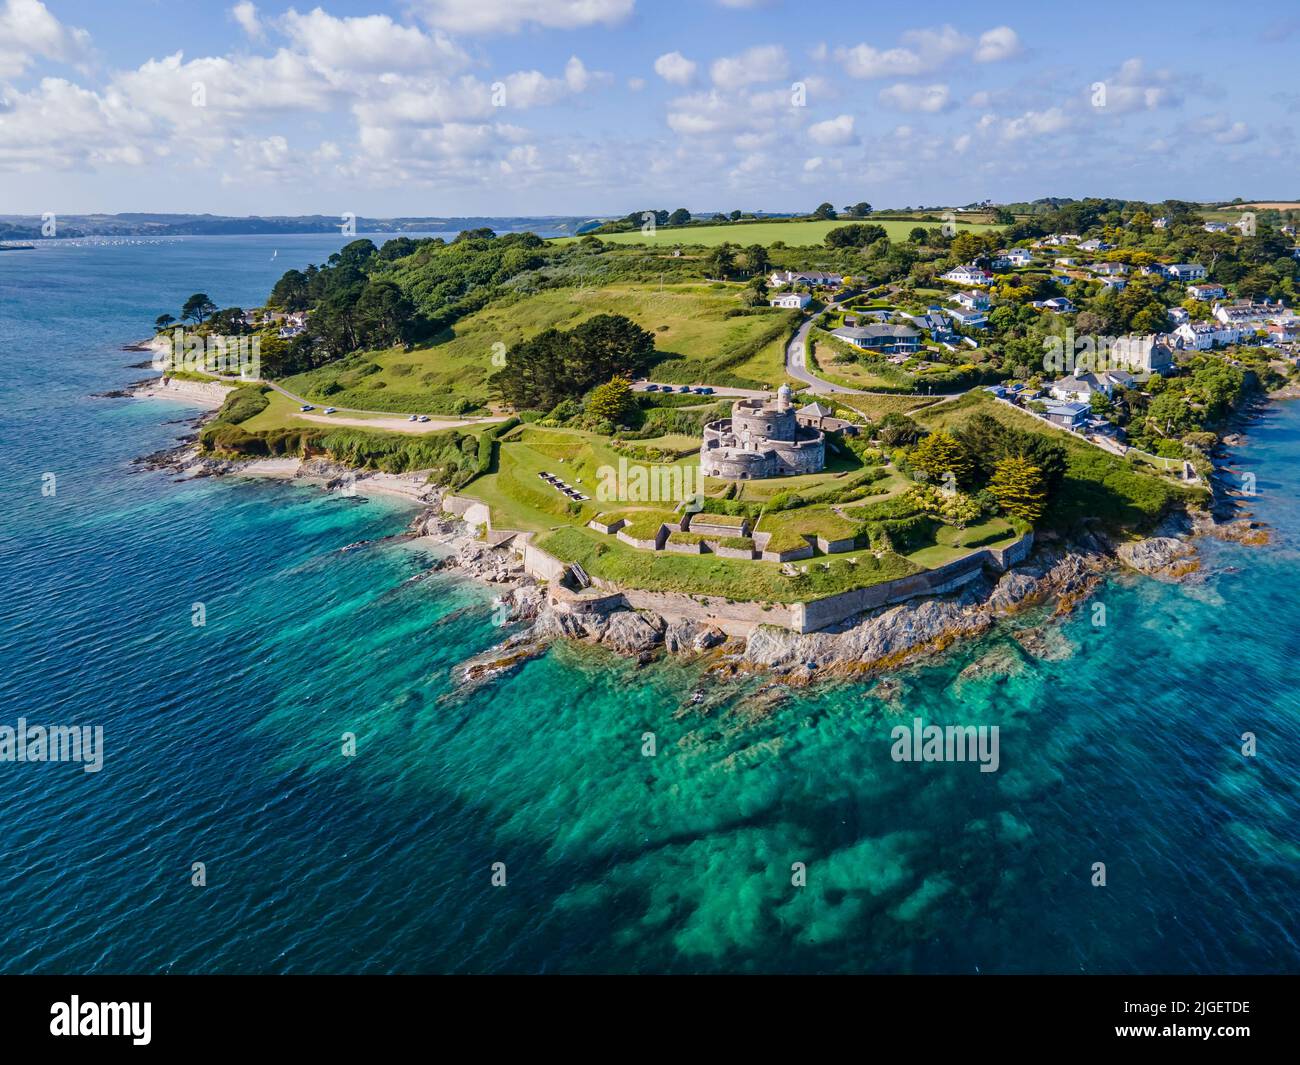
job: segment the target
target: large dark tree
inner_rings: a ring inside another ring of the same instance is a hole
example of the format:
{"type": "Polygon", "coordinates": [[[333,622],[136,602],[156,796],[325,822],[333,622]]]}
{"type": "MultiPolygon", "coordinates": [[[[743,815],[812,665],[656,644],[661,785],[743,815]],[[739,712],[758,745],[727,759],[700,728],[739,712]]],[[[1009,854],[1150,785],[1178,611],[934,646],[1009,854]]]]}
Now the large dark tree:
{"type": "Polygon", "coordinates": [[[197,324],[201,324],[204,320],[217,310],[216,304],[204,293],[196,293],[187,299],[182,308],[181,315],[182,319],[193,321],[197,324]]]}

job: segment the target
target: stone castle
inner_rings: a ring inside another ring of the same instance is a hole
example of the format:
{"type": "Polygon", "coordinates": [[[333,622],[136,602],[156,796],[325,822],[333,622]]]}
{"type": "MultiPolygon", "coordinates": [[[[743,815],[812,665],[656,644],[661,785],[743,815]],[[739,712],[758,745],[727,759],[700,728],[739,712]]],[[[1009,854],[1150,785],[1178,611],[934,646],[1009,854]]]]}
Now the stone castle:
{"type": "Polygon", "coordinates": [[[775,400],[741,399],[733,404],[731,418],[705,424],[701,449],[701,468],[705,476],[732,480],[753,479],[820,472],[825,466],[825,435],[818,428],[800,423],[792,406],[792,394],[788,385],[782,385],[775,400]]]}

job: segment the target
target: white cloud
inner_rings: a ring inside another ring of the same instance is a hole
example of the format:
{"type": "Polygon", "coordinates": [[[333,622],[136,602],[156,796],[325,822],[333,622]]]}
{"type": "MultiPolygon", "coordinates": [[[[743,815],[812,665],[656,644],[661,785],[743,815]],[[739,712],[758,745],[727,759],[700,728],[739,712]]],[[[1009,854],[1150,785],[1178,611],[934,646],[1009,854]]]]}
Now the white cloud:
{"type": "Polygon", "coordinates": [[[0,11],[0,79],[20,76],[38,57],[69,62],[80,59],[89,47],[89,35],[83,30],[66,27],[38,0],[6,0],[0,11]]]}
{"type": "Polygon", "coordinates": [[[320,68],[341,71],[368,70],[378,72],[407,70],[458,69],[469,63],[466,54],[442,33],[426,34],[416,27],[401,26],[386,15],[336,18],[317,8],[305,16],[292,9],[281,20],[286,36],[320,68]]]}
{"type": "Polygon", "coordinates": [[[778,45],[755,46],[736,56],[724,57],[715,60],[710,70],[713,83],[723,89],[737,89],[755,83],[778,80],[788,76],[789,64],[784,48],[778,45]]]}
{"type": "Polygon", "coordinates": [[[1254,139],[1255,134],[1244,121],[1233,121],[1220,112],[1203,116],[1191,123],[1191,128],[1194,133],[1201,136],[1208,136],[1218,144],[1229,145],[1241,144],[1254,139]]]}
{"type": "Polygon", "coordinates": [[[1006,141],[1013,141],[1053,134],[1066,129],[1070,124],[1069,118],[1061,108],[1051,108],[1043,111],[1028,111],[1016,118],[1003,120],[999,128],[1001,138],[1006,141]]]}
{"type": "Polygon", "coordinates": [[[911,30],[900,35],[901,45],[892,48],[882,49],[863,42],[851,48],[837,48],[833,54],[852,78],[867,79],[921,75],[938,70],[959,57],[970,56],[979,62],[991,62],[1009,58],[1020,51],[1020,41],[1014,30],[1004,26],[987,31],[976,41],[960,32],[949,24],[938,28],[911,30]]]}
{"type": "Polygon", "coordinates": [[[951,109],[955,105],[951,98],[951,92],[946,84],[919,85],[907,83],[899,83],[881,91],[878,95],[879,100],[885,104],[906,112],[937,113],[951,109]]]}
{"type": "Polygon", "coordinates": [[[977,63],[996,62],[1011,58],[1019,54],[1022,50],[1021,42],[1015,30],[1007,26],[1000,26],[985,32],[981,35],[973,57],[977,63]]]}
{"type": "Polygon", "coordinates": [[[695,62],[685,57],[677,50],[660,56],[654,61],[654,69],[657,74],[666,81],[673,84],[682,85],[688,84],[694,76],[697,66],[695,62]]]}
{"type": "Polygon", "coordinates": [[[621,22],[631,14],[636,0],[529,0],[525,5],[516,0],[421,0],[417,7],[425,21],[438,28],[461,33],[516,33],[530,22],[544,28],[572,29],[599,24],[612,26],[621,22]]]}
{"type": "MultiPolygon", "coordinates": [[[[1104,105],[1096,110],[1107,113],[1120,114],[1143,111],[1151,111],[1181,106],[1184,101],[1183,95],[1171,74],[1164,70],[1148,72],[1141,58],[1131,58],[1123,63],[1117,72],[1102,81],[1105,90],[1104,105]]],[[[1093,86],[1088,87],[1090,101],[1095,94],[1093,86]]]]}
{"type": "Polygon", "coordinates": [[[806,160],[803,167],[805,172],[811,172],[821,168],[823,161],[822,157],[813,157],[806,160]]]}
{"type": "Polygon", "coordinates": [[[645,89],[647,84],[646,79],[639,77],[629,77],[626,82],[628,89],[633,92],[639,92],[645,89]]]}
{"type": "Polygon", "coordinates": [[[250,39],[257,40],[263,39],[265,32],[257,12],[256,5],[248,0],[242,0],[231,8],[230,14],[250,39]]]}
{"type": "Polygon", "coordinates": [[[825,146],[833,146],[850,144],[856,141],[854,130],[854,117],[848,113],[835,118],[816,123],[808,128],[808,136],[815,143],[825,146]]]}

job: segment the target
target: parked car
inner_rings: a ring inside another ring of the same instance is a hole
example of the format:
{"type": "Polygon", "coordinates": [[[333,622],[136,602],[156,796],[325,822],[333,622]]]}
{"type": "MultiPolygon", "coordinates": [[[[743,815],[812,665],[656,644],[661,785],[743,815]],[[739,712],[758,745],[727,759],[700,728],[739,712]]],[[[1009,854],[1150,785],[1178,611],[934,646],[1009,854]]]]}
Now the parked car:
{"type": "Polygon", "coordinates": [[[430,421],[430,418],[426,415],[420,415],[418,419],[420,423],[426,423],[430,421]]]}
{"type": "Polygon", "coordinates": [[[687,385],[682,385],[678,390],[679,393],[691,393],[691,386],[687,385]]]}
{"type": "Polygon", "coordinates": [[[408,417],[408,421],[413,422],[418,422],[418,415],[412,414],[408,417]]]}
{"type": "Polygon", "coordinates": [[[706,395],[710,395],[714,394],[714,390],[710,386],[705,386],[699,389],[700,394],[706,395]]]}
{"type": "Polygon", "coordinates": [[[307,404],[302,404],[300,407],[300,411],[305,412],[309,412],[315,409],[313,405],[307,404]]]}
{"type": "Polygon", "coordinates": [[[650,392],[655,392],[659,391],[659,386],[656,384],[648,384],[645,389],[645,391],[650,392]]]}
{"type": "Polygon", "coordinates": [[[331,406],[324,409],[323,414],[330,414],[336,413],[336,408],[331,406]]]}

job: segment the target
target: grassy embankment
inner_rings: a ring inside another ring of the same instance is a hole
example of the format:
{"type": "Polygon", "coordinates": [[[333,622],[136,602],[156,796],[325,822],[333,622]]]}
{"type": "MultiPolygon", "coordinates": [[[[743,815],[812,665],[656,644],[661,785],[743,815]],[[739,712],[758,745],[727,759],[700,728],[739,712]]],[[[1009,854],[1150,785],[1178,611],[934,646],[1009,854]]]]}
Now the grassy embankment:
{"type": "Polygon", "coordinates": [[[515,299],[498,300],[461,321],[435,344],[409,351],[398,349],[364,353],[282,381],[285,388],[314,402],[367,410],[450,415],[485,410],[490,400],[488,380],[511,347],[550,327],[567,330],[598,314],[622,314],[653,334],[662,360],[651,373],[660,382],[776,387],[784,381],[783,350],[797,313],[771,309],[728,317],[728,312],[741,311],[740,284],[655,284],[615,283],[606,287],[553,289],[515,299]]]}

